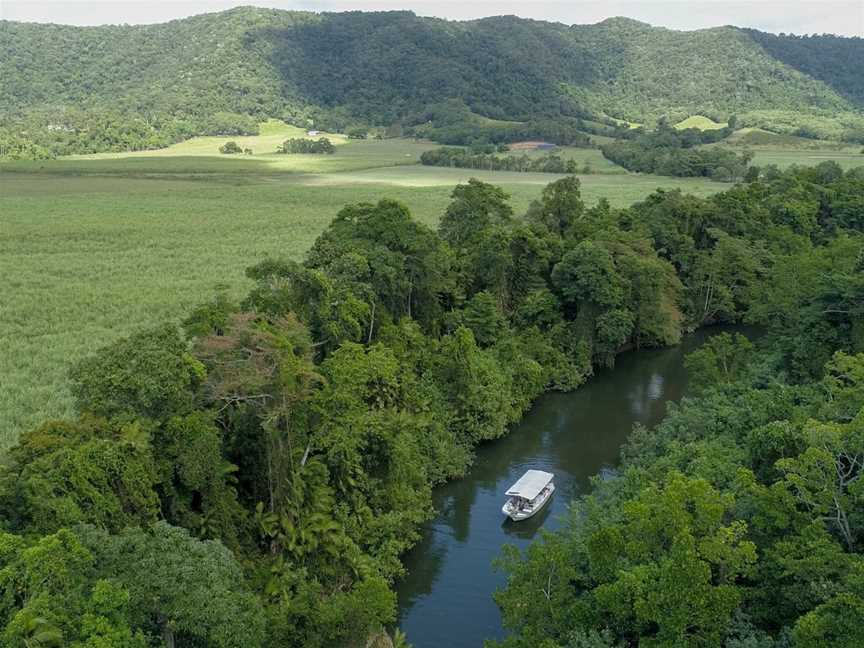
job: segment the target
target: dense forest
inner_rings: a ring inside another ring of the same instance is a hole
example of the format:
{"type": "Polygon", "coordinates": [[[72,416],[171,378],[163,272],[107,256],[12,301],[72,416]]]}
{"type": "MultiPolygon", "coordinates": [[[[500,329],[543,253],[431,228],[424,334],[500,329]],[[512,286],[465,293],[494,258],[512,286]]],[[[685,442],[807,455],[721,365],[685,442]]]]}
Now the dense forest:
{"type": "Polygon", "coordinates": [[[506,17],[459,22],[418,17],[409,12],[311,14],[246,7],[156,25],[84,27],[0,22],[0,76],[5,82],[0,98],[0,155],[39,157],[64,154],[156,148],[197,134],[248,134],[265,117],[283,118],[294,124],[338,131],[367,126],[420,130],[444,144],[471,144],[471,140],[529,136],[569,144],[578,140],[573,130],[614,129],[618,119],[651,125],[665,114],[673,123],[696,113],[722,121],[738,113],[741,124],[798,131],[815,136],[864,141],[861,80],[854,63],[864,59],[864,39],[825,36],[800,39],[727,27],[682,33],[616,17],[595,25],[567,25],[506,17]],[[462,102],[469,116],[455,123],[445,115],[435,116],[451,101],[462,102]]]}
{"type": "Polygon", "coordinates": [[[864,54],[861,38],[844,38],[826,34],[799,36],[788,34],[777,35],[755,30],[747,30],[748,34],[776,59],[816,79],[822,80],[833,88],[840,94],[860,105],[864,102],[864,78],[855,72],[864,54]]]}
{"type": "Polygon", "coordinates": [[[419,527],[431,514],[431,487],[468,470],[476,444],[502,436],[544,390],[573,390],[625,348],[674,345],[686,331],[713,323],[751,321],[770,330],[758,354],[741,338],[718,338],[688,361],[704,392],[675,409],[659,428],[634,433],[621,475],[578,504],[569,527],[532,548],[526,560],[508,553],[509,587],[498,596],[515,646],[714,645],[722,637],[732,646],[825,645],[833,637],[859,637],[861,623],[860,503],[862,374],[864,175],[827,162],[811,169],[766,169],[711,199],[662,190],[627,209],[584,205],[578,179],[569,176],[549,184],[525,214],[515,214],[502,189],[474,180],[455,188],[437,231],[419,224],[399,202],[359,203],[343,208],[300,263],[271,258],[248,269],[252,290],[236,304],[222,294],[195,309],[179,328],[170,323],[113,343],[75,366],[71,375],[80,418],[47,422],[23,435],[0,468],[0,628],[3,646],[186,646],[219,647],[360,645],[395,620],[394,580],[404,573],[399,557],[419,538],[419,527]]]}

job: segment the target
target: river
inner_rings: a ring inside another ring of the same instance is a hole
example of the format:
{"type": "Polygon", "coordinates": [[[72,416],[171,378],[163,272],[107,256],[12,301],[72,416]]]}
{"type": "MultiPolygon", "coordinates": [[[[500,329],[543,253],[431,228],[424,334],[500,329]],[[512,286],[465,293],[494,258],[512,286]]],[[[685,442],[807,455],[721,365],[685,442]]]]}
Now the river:
{"type": "Polygon", "coordinates": [[[640,350],[620,355],[613,370],[602,370],[576,392],[544,394],[506,437],[481,446],[468,476],[448,483],[434,490],[434,504],[439,515],[427,524],[422,540],[404,557],[408,575],[398,583],[399,625],[415,648],[480,648],[484,639],[504,637],[500,614],[491,594],[505,583],[504,575],[493,570],[492,562],[507,542],[525,548],[541,529],[556,529],[571,500],[588,489],[590,476],[614,471],[620,449],[636,422],[650,427],[663,419],[668,401],[679,401],[688,388],[682,357],[721,329],[705,329],[687,337],[678,347],[659,350],[640,350]],[[531,467],[555,473],[556,491],[550,503],[533,518],[517,523],[506,521],[501,511],[506,489],[531,467]]]}

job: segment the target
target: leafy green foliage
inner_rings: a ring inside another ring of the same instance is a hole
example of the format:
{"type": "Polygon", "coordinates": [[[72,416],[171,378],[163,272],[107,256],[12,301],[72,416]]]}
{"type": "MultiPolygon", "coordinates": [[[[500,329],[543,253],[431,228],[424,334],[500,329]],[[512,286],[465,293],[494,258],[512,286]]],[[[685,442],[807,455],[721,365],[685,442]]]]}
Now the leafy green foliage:
{"type": "Polygon", "coordinates": [[[744,336],[737,333],[731,335],[727,333],[722,333],[709,339],[703,347],[687,356],[685,363],[690,383],[694,389],[698,390],[728,382],[732,382],[741,378],[744,369],[750,361],[753,350],[753,344],[744,336]]]}
{"type": "Polygon", "coordinates": [[[192,391],[205,377],[203,365],[187,353],[187,346],[175,326],[165,325],[118,341],[96,356],[83,360],[71,372],[74,394],[82,408],[104,416],[130,415],[156,418],[166,414],[187,412],[192,406],[192,391]]]}
{"type": "Polygon", "coordinates": [[[219,148],[219,152],[223,154],[238,154],[243,153],[243,150],[234,140],[227,142],[219,148]]]}
{"type": "Polygon", "coordinates": [[[302,138],[292,138],[284,141],[282,145],[277,149],[277,153],[290,154],[334,154],[335,148],[331,141],[327,137],[322,137],[317,140],[313,140],[302,138]]]}
{"type": "Polygon", "coordinates": [[[49,533],[61,527],[82,523],[90,523],[116,531],[130,525],[145,524],[155,521],[159,514],[159,502],[153,489],[157,480],[146,432],[138,422],[125,425],[110,424],[102,419],[85,418],[78,422],[49,422],[23,435],[18,445],[10,452],[9,459],[3,470],[1,495],[4,517],[11,527],[34,532],[49,533]]]}
{"type": "Polygon", "coordinates": [[[112,536],[93,530],[82,530],[83,539],[92,553],[98,556],[101,569],[126,588],[129,593],[129,612],[136,626],[146,628],[153,635],[160,636],[167,646],[198,641],[208,646],[225,647],[240,645],[261,645],[264,633],[264,617],[259,600],[244,587],[241,568],[229,550],[217,541],[200,541],[191,536],[187,531],[161,522],[146,530],[134,529],[112,536]]]}
{"type": "Polygon", "coordinates": [[[4,605],[0,613],[4,627],[2,633],[4,645],[26,648],[70,645],[76,648],[98,648],[111,645],[122,645],[131,648],[145,648],[147,642],[143,632],[133,630],[130,622],[129,593],[124,587],[96,576],[96,558],[74,533],[64,529],[42,538],[30,546],[22,538],[8,534],[2,535],[2,555],[0,559],[4,605]]]}
{"type": "Polygon", "coordinates": [[[624,520],[620,526],[603,526],[588,539],[588,564],[594,584],[592,596],[597,615],[619,630],[619,635],[631,635],[658,645],[694,645],[718,643],[732,614],[742,597],[735,586],[737,579],[748,571],[756,559],[755,544],[745,539],[746,525],[738,521],[728,522],[733,499],[720,496],[706,481],[689,479],[673,473],[664,486],[651,486],[623,506],[624,520]]]}

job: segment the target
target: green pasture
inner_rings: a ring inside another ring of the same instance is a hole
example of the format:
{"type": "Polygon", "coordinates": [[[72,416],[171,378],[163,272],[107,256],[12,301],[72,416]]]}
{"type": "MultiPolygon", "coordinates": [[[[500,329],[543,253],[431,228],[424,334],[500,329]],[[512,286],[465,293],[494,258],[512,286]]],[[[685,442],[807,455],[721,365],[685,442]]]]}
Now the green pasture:
{"type": "Polygon", "coordinates": [[[806,166],[813,166],[826,161],[833,161],[838,163],[842,168],[847,169],[864,166],[864,154],[861,154],[860,149],[820,150],[769,148],[752,148],[754,155],[753,164],[760,166],[772,164],[782,168],[786,168],[793,165],[806,166]]]}
{"type": "Polygon", "coordinates": [[[739,152],[746,149],[754,154],[753,164],[760,166],[773,164],[782,169],[793,165],[812,166],[831,159],[845,169],[864,166],[864,157],[861,146],[834,141],[810,139],[787,134],[774,133],[756,128],[741,128],[721,142],[706,145],[706,147],[722,147],[731,148],[739,152]]]}

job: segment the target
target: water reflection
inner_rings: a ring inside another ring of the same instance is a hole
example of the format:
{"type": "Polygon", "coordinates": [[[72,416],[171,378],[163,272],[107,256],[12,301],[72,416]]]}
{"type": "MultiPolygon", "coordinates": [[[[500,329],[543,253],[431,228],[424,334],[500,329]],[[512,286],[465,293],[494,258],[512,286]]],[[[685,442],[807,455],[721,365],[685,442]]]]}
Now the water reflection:
{"type": "MultiPolygon", "coordinates": [[[[516,522],[505,516],[501,526],[502,532],[508,537],[513,538],[532,539],[539,528],[543,526],[553,509],[552,499],[544,508],[531,517],[522,521],[516,522]]],[[[561,497],[561,493],[557,491],[553,493],[552,498],[561,497]]]]}
{"type": "Polygon", "coordinates": [[[500,614],[491,596],[504,582],[504,575],[493,571],[491,563],[506,542],[525,548],[541,528],[557,529],[571,499],[588,488],[591,476],[599,473],[603,479],[615,477],[620,448],[635,423],[652,426],[663,417],[668,401],[680,399],[687,388],[682,356],[700,344],[709,333],[704,332],[687,338],[679,347],[663,350],[645,350],[621,355],[614,370],[600,372],[586,385],[572,394],[549,394],[541,397],[525,418],[504,438],[481,445],[469,475],[435,489],[434,502],[439,515],[431,522],[419,544],[404,557],[408,575],[398,585],[399,623],[415,648],[482,646],[483,639],[502,637],[500,614]],[[505,490],[529,468],[551,471],[556,475],[556,492],[543,511],[525,521],[513,523],[501,513],[505,490]]]}

